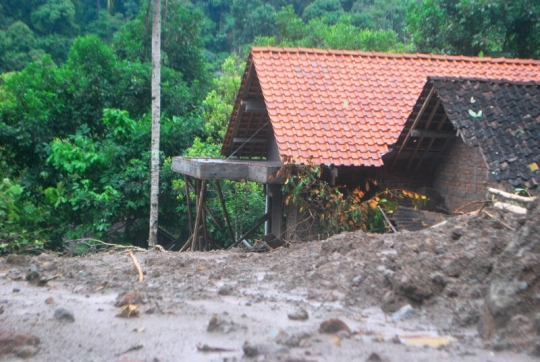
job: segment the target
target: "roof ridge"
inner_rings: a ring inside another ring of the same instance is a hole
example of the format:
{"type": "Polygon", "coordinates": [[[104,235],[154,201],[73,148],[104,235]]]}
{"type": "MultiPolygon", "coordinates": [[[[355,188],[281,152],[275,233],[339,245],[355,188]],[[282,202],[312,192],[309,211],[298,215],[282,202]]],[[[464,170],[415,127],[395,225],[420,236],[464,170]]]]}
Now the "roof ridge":
{"type": "Polygon", "coordinates": [[[443,76],[427,76],[428,81],[440,80],[445,81],[470,81],[488,83],[498,84],[509,83],[514,85],[527,86],[540,86],[540,82],[534,81],[535,80],[527,81],[514,81],[504,78],[492,78],[470,77],[443,76]]]}
{"type": "Polygon", "coordinates": [[[266,52],[289,53],[323,54],[336,55],[356,55],[362,57],[394,58],[417,59],[427,59],[453,61],[477,62],[498,63],[510,63],[533,64],[540,64],[540,60],[532,59],[509,58],[503,57],[494,58],[492,57],[479,57],[460,55],[422,54],[424,53],[390,53],[356,50],[346,50],[324,49],[317,48],[289,47],[274,47],[266,46],[264,47],[252,47],[251,52],[266,52]]]}

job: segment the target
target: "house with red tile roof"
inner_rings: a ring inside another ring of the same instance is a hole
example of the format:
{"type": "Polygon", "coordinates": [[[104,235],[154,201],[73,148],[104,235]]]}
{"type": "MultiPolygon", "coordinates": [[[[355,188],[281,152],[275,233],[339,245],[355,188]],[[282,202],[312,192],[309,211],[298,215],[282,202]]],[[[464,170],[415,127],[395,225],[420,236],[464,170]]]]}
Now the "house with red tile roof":
{"type": "MultiPolygon", "coordinates": [[[[228,161],[217,161],[220,167],[229,171],[225,174],[201,172],[201,167],[215,161],[200,162],[179,158],[172,161],[175,171],[203,177],[232,177],[230,169],[246,169],[238,179],[250,179],[267,184],[271,207],[274,212],[271,230],[276,235],[283,235],[283,230],[292,230],[280,221],[283,214],[281,207],[280,179],[275,177],[277,170],[284,165],[313,163],[328,166],[330,180],[340,185],[359,185],[368,178],[381,180],[385,185],[415,189],[433,187],[434,168],[447,156],[449,143],[457,142],[455,129],[440,119],[447,117],[439,95],[426,90],[427,77],[453,77],[483,79],[502,79],[512,82],[540,82],[540,61],[532,60],[415,54],[391,54],[355,51],[259,47],[251,50],[221,151],[228,161]],[[405,128],[407,121],[419,114],[427,119],[422,124],[430,123],[419,137],[417,126],[405,128]],[[232,166],[226,162],[241,162],[232,166]]],[[[462,201],[476,197],[484,191],[478,189],[466,197],[462,201]]],[[[484,162],[479,154],[473,161],[479,163],[484,162]]],[[[286,218],[294,218],[289,211],[286,218]]]]}

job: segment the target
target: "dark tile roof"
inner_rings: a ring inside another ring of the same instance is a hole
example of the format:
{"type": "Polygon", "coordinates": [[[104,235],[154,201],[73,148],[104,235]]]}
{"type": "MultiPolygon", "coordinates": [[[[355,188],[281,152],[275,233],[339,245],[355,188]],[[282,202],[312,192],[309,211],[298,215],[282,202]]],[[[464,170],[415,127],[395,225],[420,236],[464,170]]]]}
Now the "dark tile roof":
{"type": "Polygon", "coordinates": [[[427,83],[431,82],[443,105],[448,118],[460,133],[465,143],[470,146],[479,146],[487,163],[490,181],[508,180],[514,187],[532,187],[537,185],[540,179],[540,82],[513,82],[505,80],[495,80],[442,77],[429,77],[427,83]]]}

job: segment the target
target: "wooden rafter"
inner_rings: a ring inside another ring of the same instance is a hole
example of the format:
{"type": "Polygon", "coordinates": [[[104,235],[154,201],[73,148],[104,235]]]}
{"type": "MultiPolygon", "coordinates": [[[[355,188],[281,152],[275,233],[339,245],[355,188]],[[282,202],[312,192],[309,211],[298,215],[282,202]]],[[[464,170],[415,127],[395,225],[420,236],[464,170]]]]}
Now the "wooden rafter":
{"type": "MultiPolygon", "coordinates": [[[[435,142],[435,138],[432,138],[429,143],[428,147],[424,151],[417,164],[415,168],[415,172],[417,172],[425,159],[434,142],[435,142]]],[[[441,120],[437,128],[437,131],[441,130],[447,120],[446,112],[441,119],[441,120]]]]}
{"type": "MultiPolygon", "coordinates": [[[[409,171],[411,166],[418,151],[424,139],[424,137],[430,137],[428,136],[420,135],[420,139],[417,142],[416,146],[410,159],[407,166],[406,170],[409,171]]],[[[441,102],[440,98],[437,98],[437,101],[430,114],[424,129],[427,130],[431,124],[432,120],[436,113],[441,102]]],[[[416,137],[415,133],[416,129],[411,129],[410,133],[412,137],[416,137]]]]}
{"type": "Polygon", "coordinates": [[[415,128],[422,116],[434,93],[434,87],[432,87],[429,92],[428,96],[427,96],[425,101],[424,101],[420,110],[412,124],[411,129],[407,133],[401,147],[400,148],[392,163],[391,168],[395,168],[394,167],[398,160],[409,139],[411,134],[411,130],[415,129],[415,128]]]}

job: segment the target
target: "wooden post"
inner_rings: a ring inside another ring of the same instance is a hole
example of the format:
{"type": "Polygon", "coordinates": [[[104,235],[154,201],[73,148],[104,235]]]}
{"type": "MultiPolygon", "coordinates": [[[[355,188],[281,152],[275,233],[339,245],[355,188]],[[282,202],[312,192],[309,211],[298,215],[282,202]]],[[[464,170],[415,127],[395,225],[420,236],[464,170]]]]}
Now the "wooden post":
{"type": "Polygon", "coordinates": [[[188,218],[190,234],[193,234],[194,231],[193,226],[192,211],[190,197],[189,187],[190,185],[189,180],[187,175],[184,175],[185,185],[186,198],[187,204],[188,214],[188,218]]]}
{"type": "Polygon", "coordinates": [[[201,219],[203,216],[203,208],[204,210],[203,204],[204,200],[203,200],[205,189],[205,181],[197,180],[196,187],[199,191],[197,199],[197,206],[193,237],[191,248],[192,251],[196,251],[200,250],[199,230],[201,226],[201,219]]]}
{"type": "Polygon", "coordinates": [[[224,200],[222,191],[219,180],[215,180],[220,201],[221,205],[223,209],[224,215],[229,233],[230,236],[233,243],[235,242],[234,232],[233,231],[231,225],[229,216],[224,200]]]}

